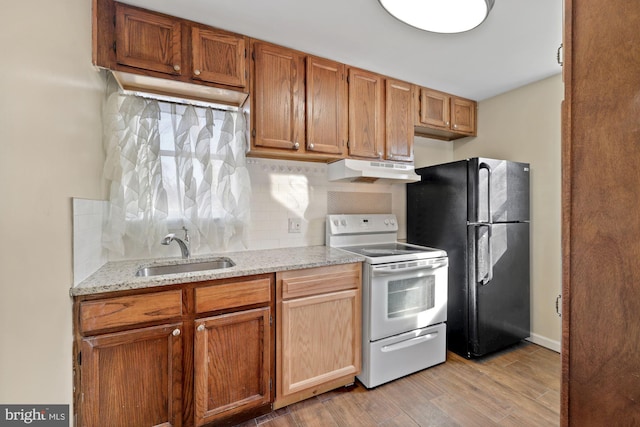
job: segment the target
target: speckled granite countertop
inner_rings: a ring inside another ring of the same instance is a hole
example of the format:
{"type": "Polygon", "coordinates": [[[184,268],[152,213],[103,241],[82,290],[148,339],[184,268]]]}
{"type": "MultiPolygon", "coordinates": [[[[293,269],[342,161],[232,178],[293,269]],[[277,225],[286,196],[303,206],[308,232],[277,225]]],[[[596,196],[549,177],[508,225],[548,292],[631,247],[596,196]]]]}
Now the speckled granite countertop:
{"type": "Polygon", "coordinates": [[[180,264],[186,262],[180,258],[140,260],[109,262],[76,286],[72,287],[70,291],[71,296],[95,294],[125,290],[139,289],[167,285],[211,280],[314,267],[342,264],[365,261],[361,256],[337,249],[324,246],[312,246],[264,250],[259,250],[224,253],[200,257],[193,257],[190,261],[204,261],[220,257],[226,257],[231,259],[235,262],[235,266],[223,269],[145,277],[136,277],[135,272],[141,267],[146,267],[161,264],[180,264]]]}

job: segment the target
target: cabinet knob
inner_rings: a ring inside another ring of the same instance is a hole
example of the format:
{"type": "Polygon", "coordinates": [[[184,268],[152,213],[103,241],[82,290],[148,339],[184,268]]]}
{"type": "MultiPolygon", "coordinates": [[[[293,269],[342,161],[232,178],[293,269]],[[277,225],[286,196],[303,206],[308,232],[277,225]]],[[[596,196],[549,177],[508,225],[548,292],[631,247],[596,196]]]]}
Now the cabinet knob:
{"type": "Polygon", "coordinates": [[[195,70],[194,71],[194,75],[199,76],[201,73],[201,71],[197,69],[195,70]]]}
{"type": "Polygon", "coordinates": [[[446,125],[449,126],[450,124],[449,120],[448,122],[447,120],[446,125]]]}
{"type": "Polygon", "coordinates": [[[293,145],[293,149],[296,150],[298,150],[300,146],[301,145],[297,142],[296,141],[293,145]]]}
{"type": "Polygon", "coordinates": [[[308,147],[309,149],[313,150],[314,148],[314,144],[312,143],[310,143],[308,147]]]}
{"type": "Polygon", "coordinates": [[[200,332],[204,331],[205,329],[205,328],[204,324],[200,324],[197,328],[197,331],[200,332]]]}
{"type": "Polygon", "coordinates": [[[453,127],[455,129],[457,129],[457,124],[454,124],[453,127]]]}
{"type": "Polygon", "coordinates": [[[387,158],[388,157],[390,159],[394,158],[393,157],[393,155],[392,154],[388,154],[387,158]]]}
{"type": "Polygon", "coordinates": [[[173,67],[175,71],[180,71],[181,68],[179,64],[175,64],[173,67]]]}
{"type": "Polygon", "coordinates": [[[382,158],[382,152],[378,152],[377,155],[378,158],[382,158]]]}
{"type": "Polygon", "coordinates": [[[177,328],[173,330],[172,335],[175,336],[179,336],[181,333],[180,329],[177,328]]]}

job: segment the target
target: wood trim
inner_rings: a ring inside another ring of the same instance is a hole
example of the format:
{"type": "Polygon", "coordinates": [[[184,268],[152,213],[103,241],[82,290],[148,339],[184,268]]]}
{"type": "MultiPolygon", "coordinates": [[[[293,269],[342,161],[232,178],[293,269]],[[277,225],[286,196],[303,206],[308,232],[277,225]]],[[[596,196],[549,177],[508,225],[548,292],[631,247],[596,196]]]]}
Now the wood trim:
{"type": "Polygon", "coordinates": [[[160,292],[109,298],[81,302],[79,312],[80,330],[84,335],[100,330],[134,325],[142,323],[163,321],[182,316],[182,290],[172,290],[160,292]]]}
{"type": "Polygon", "coordinates": [[[283,300],[324,293],[356,288],[359,286],[361,278],[361,263],[355,264],[347,264],[340,266],[333,266],[313,268],[288,272],[277,273],[277,279],[281,284],[281,295],[283,300]]]}
{"type": "Polygon", "coordinates": [[[271,282],[270,278],[262,278],[255,280],[213,285],[204,287],[199,287],[195,288],[195,313],[201,313],[252,305],[252,304],[267,303],[271,300],[271,282]]]}

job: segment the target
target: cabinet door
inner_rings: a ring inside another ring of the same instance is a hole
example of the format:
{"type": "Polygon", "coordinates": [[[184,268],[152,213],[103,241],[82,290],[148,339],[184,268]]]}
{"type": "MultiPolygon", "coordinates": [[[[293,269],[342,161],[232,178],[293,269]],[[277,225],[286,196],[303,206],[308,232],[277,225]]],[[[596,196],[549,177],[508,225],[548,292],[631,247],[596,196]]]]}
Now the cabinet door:
{"type": "Polygon", "coordinates": [[[116,2],[116,61],[120,64],[143,69],[176,75],[181,75],[182,64],[181,51],[181,25],[179,21],[171,17],[125,6],[116,2]]]}
{"type": "Polygon", "coordinates": [[[454,132],[476,135],[476,102],[474,101],[456,97],[452,97],[451,102],[451,127],[454,132]]]}
{"type": "Polygon", "coordinates": [[[177,323],[85,338],[81,343],[81,397],[83,401],[80,425],[85,427],[174,426],[181,426],[182,356],[182,344],[181,323],[177,323]]]}
{"type": "Polygon", "coordinates": [[[195,409],[195,424],[198,426],[263,405],[268,405],[271,401],[270,380],[271,376],[270,307],[250,310],[195,320],[194,359],[195,389],[194,393],[195,409]]]}
{"type": "Polygon", "coordinates": [[[378,159],[382,158],[383,154],[384,122],[383,96],[384,90],[382,76],[362,70],[349,68],[349,108],[349,141],[348,150],[349,156],[378,159]]]}
{"type": "Polygon", "coordinates": [[[242,88],[246,87],[247,78],[246,73],[246,57],[247,39],[242,36],[238,36],[223,32],[193,26],[191,30],[192,38],[192,78],[204,81],[242,88]]]}
{"type": "Polygon", "coordinates": [[[419,105],[419,116],[417,125],[425,125],[449,129],[450,125],[450,97],[448,94],[426,88],[420,88],[419,105]]]}
{"type": "Polygon", "coordinates": [[[306,64],[306,112],[307,150],[321,153],[334,154],[342,158],[345,154],[347,131],[348,110],[347,103],[347,88],[344,64],[316,57],[308,56],[306,64]]]}
{"type": "Polygon", "coordinates": [[[278,375],[278,390],[283,398],[289,395],[323,385],[347,376],[353,376],[359,373],[361,353],[360,316],[360,289],[348,290],[283,301],[281,305],[278,345],[278,366],[282,368],[278,375]]]}
{"type": "Polygon", "coordinates": [[[292,150],[304,149],[305,141],[304,124],[304,57],[298,52],[278,46],[252,40],[253,77],[251,118],[253,122],[252,137],[252,144],[256,147],[261,147],[292,150]]]}
{"type": "Polygon", "coordinates": [[[386,132],[385,144],[386,150],[386,158],[390,160],[403,161],[413,161],[413,142],[414,136],[413,113],[412,105],[413,99],[413,86],[408,83],[387,78],[385,86],[386,87],[385,96],[386,112],[385,110],[386,132]]]}

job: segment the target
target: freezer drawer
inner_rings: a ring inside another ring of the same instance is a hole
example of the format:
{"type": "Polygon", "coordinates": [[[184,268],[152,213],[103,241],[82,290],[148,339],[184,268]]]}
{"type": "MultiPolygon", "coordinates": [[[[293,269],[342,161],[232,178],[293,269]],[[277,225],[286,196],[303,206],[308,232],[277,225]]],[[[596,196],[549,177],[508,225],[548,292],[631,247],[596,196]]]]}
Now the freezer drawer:
{"type": "Polygon", "coordinates": [[[436,325],[416,330],[373,342],[366,342],[363,346],[363,368],[361,374],[356,377],[369,389],[385,383],[446,361],[446,323],[436,325]]]}

